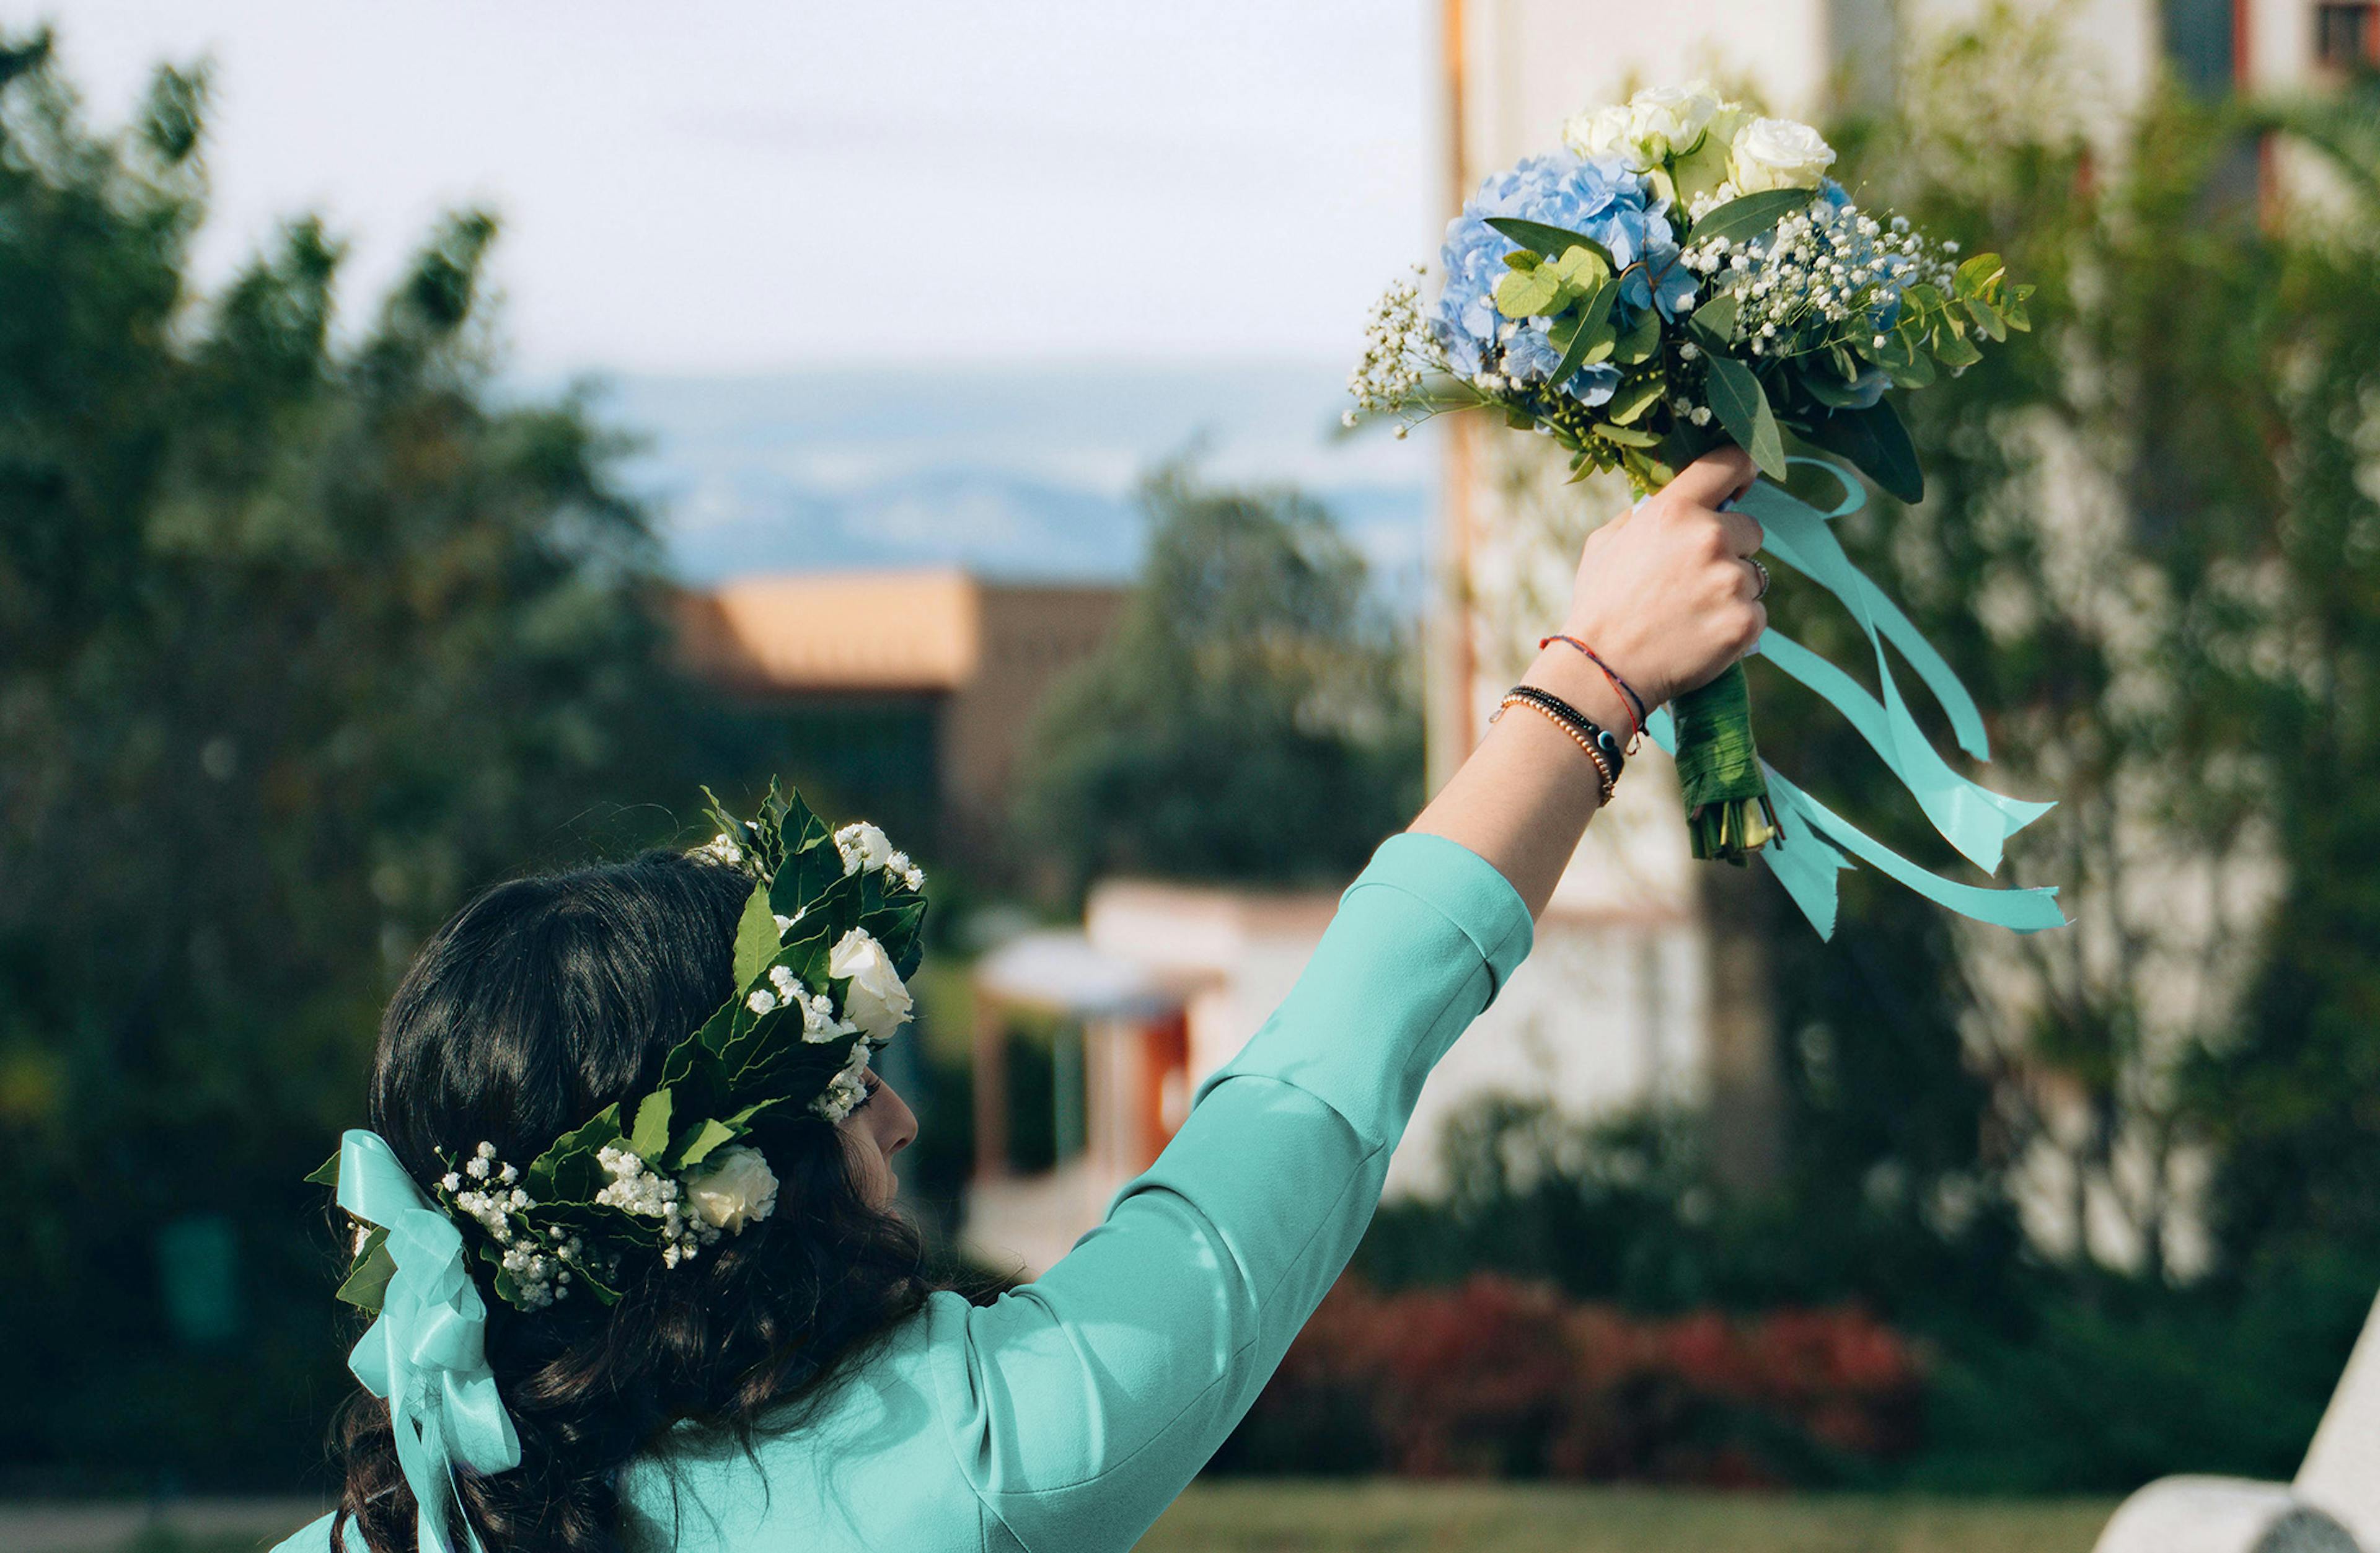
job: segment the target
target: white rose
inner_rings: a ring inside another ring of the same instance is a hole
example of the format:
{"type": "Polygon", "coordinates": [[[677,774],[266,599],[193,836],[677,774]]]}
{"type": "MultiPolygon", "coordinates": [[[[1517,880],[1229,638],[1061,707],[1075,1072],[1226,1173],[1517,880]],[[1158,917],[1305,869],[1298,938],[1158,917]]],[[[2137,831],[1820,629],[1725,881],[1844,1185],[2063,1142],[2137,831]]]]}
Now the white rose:
{"type": "Polygon", "coordinates": [[[1689,205],[1724,188],[1730,199],[1737,192],[1730,181],[1732,143],[1753,115],[1739,104],[1720,103],[1705,127],[1700,144],[1674,157],[1671,165],[1675,197],[1689,205]]]}
{"type": "Polygon", "coordinates": [[[1565,124],[1563,133],[1565,144],[1579,156],[1589,158],[1620,157],[1634,169],[1641,170],[1646,163],[1632,131],[1630,109],[1624,105],[1611,105],[1572,115],[1565,124]]]}
{"type": "Polygon", "coordinates": [[[1753,120],[1734,140],[1731,157],[1732,181],[1746,194],[1772,189],[1815,188],[1835,158],[1835,152],[1812,127],[1794,121],[1765,117],[1753,120]]]}
{"type": "Polygon", "coordinates": [[[835,843],[844,861],[846,875],[865,867],[883,868],[892,854],[892,848],[886,834],[872,823],[857,822],[844,827],[834,834],[835,843]]]}
{"type": "Polygon", "coordinates": [[[1649,163],[1691,151],[1721,104],[1706,82],[1698,81],[1682,87],[1649,88],[1636,93],[1627,107],[1628,133],[1649,163]]]}
{"type": "Polygon", "coordinates": [[[695,1211],[705,1221],[731,1233],[739,1233],[748,1224],[768,1219],[775,1207],[779,1183],[760,1151],[748,1147],[734,1146],[719,1149],[710,1157],[701,1173],[687,1179],[685,1187],[695,1211]]]}
{"type": "Polygon", "coordinates": [[[850,978],[843,1012],[868,1039],[879,1041],[889,1039],[909,1019],[913,1000],[880,944],[863,929],[852,928],[830,951],[829,972],[833,977],[850,978]]]}

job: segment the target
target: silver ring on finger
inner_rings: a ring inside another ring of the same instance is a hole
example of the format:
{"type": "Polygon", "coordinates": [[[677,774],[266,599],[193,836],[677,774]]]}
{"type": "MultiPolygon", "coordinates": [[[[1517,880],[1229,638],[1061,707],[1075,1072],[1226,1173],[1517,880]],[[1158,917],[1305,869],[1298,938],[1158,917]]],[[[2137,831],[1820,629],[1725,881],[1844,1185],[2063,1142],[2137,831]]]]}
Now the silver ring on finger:
{"type": "Polygon", "coordinates": [[[1747,564],[1755,570],[1758,579],[1758,586],[1754,597],[1754,602],[1763,600],[1769,589],[1772,579],[1769,570],[1756,558],[1745,557],[1747,564]]]}

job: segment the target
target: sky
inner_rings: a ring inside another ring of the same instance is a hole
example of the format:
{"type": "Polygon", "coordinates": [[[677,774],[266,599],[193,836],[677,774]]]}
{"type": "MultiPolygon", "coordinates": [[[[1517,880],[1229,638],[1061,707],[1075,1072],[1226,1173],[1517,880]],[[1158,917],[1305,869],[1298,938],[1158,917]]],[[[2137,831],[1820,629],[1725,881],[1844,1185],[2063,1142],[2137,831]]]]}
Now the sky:
{"type": "Polygon", "coordinates": [[[441,209],[481,201],[505,222],[495,266],[516,362],[528,370],[699,375],[842,367],[916,373],[941,362],[1345,360],[1380,285],[1432,245],[1432,57],[1429,0],[1198,0],[1193,4],[913,0],[895,6],[731,0],[672,6],[609,0],[61,0],[39,8],[4,0],[0,14],[15,30],[49,19],[99,121],[120,122],[158,59],[215,61],[211,164],[217,211],[199,254],[201,278],[217,282],[290,214],[320,210],[352,244],[347,299],[376,297],[441,209]]]}

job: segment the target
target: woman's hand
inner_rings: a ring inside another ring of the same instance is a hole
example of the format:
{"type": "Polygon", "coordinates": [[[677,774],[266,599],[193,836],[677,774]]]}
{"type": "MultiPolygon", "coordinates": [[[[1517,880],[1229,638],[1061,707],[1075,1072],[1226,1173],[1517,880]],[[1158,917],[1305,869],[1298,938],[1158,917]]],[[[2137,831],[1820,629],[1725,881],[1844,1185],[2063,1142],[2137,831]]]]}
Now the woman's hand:
{"type": "MultiPolygon", "coordinates": [[[[1764,540],[1755,520],[1717,508],[1750,487],[1756,470],[1747,455],[1730,446],[1700,457],[1666,488],[1589,537],[1562,631],[1586,643],[1644,698],[1647,710],[1710,680],[1747,650],[1766,626],[1757,575],[1746,560],[1764,540]]],[[[1411,828],[1455,840],[1496,867],[1512,883],[1534,916],[1544,909],[1598,800],[1597,771],[1570,736],[1543,716],[1524,709],[1499,721],[1411,828]]],[[[1615,734],[1635,731],[1635,711],[1582,654],[1559,642],[1547,645],[1523,681],[1553,693],[1615,734]]]]}
{"type": "Polygon", "coordinates": [[[1562,631],[1588,644],[1643,698],[1647,710],[1713,678],[1748,651],[1766,627],[1766,608],[1755,599],[1760,578],[1747,560],[1763,543],[1761,526],[1748,516],[1717,510],[1752,487],[1757,470],[1747,454],[1731,445],[1704,455],[1655,494],[1597,530],[1586,541],[1562,631]]]}

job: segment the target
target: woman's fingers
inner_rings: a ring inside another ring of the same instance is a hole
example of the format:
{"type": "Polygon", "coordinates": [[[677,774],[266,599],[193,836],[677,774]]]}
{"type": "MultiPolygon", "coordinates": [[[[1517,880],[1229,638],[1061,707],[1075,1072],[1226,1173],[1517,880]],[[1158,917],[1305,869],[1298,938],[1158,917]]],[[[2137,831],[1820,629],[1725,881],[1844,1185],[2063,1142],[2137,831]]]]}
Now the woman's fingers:
{"type": "Polygon", "coordinates": [[[1757,467],[1745,451],[1730,443],[1715,449],[1695,459],[1665,488],[1665,493],[1684,504],[1714,510],[1748,491],[1757,476],[1757,467]]]}
{"type": "Polygon", "coordinates": [[[1757,520],[1743,513],[1732,511],[1720,511],[1717,516],[1731,553],[1740,558],[1748,558],[1758,551],[1765,541],[1765,531],[1757,520]]]}

